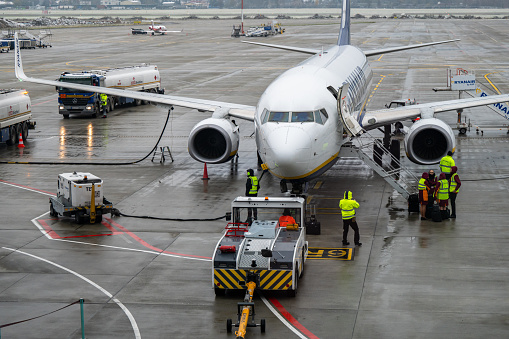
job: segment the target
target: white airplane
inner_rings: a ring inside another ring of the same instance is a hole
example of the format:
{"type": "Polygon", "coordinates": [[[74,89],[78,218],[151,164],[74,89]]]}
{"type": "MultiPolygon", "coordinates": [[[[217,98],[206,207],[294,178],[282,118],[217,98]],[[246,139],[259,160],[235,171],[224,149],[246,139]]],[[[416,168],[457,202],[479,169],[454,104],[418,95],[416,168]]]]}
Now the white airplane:
{"type": "Polygon", "coordinates": [[[313,55],[308,59],[286,71],[270,84],[260,98],[257,107],[216,101],[82,85],[28,77],[24,74],[17,37],[15,52],[15,72],[18,79],[25,81],[145,100],[164,105],[190,108],[205,112],[211,112],[212,116],[196,124],[190,133],[188,144],[189,154],[198,161],[213,164],[228,162],[237,154],[239,143],[239,128],[231,121],[231,117],[254,121],[257,150],[263,166],[285,183],[290,182],[294,191],[302,190],[302,184],[322,174],[334,165],[338,159],[340,147],[351,138],[344,138],[343,133],[349,133],[353,138],[363,132],[398,122],[419,118],[408,131],[404,144],[409,160],[419,164],[435,164],[449,151],[455,151],[455,139],[452,129],[442,121],[433,116],[437,113],[509,101],[509,95],[501,95],[435,102],[382,110],[368,111],[363,110],[369,92],[372,74],[367,57],[398,51],[456,41],[452,40],[365,51],[350,45],[350,0],[344,0],[338,43],[324,50],[274,45],[254,42],[249,43],[299,52],[313,55]]]}
{"type": "Polygon", "coordinates": [[[152,24],[148,27],[151,32],[152,35],[158,34],[165,35],[165,33],[176,33],[181,32],[184,30],[176,31],[168,31],[166,27],[163,25],[155,25],[153,20],[151,20],[152,24]]]}

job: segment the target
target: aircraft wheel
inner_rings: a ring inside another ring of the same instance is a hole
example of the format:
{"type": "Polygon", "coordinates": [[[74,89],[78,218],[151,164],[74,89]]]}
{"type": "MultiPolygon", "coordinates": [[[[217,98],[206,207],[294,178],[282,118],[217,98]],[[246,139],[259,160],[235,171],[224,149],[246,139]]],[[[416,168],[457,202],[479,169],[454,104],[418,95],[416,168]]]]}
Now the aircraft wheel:
{"type": "Polygon", "coordinates": [[[297,284],[298,278],[298,268],[297,263],[295,263],[293,271],[294,281],[293,289],[288,290],[288,296],[293,297],[295,297],[297,294],[298,282],[297,284]]]}
{"type": "Polygon", "coordinates": [[[227,319],[226,327],[227,331],[227,333],[231,333],[232,331],[232,319],[227,319]]]}
{"type": "Polygon", "coordinates": [[[467,130],[466,128],[460,128],[459,131],[459,133],[463,135],[466,134],[467,130]]]}
{"type": "Polygon", "coordinates": [[[63,114],[63,118],[65,119],[69,119],[69,114],[63,114]]]}
{"type": "Polygon", "coordinates": [[[133,105],[135,106],[139,106],[141,105],[141,101],[143,100],[138,99],[134,99],[133,105]]]}
{"type": "Polygon", "coordinates": [[[261,333],[265,333],[266,327],[266,323],[265,319],[261,319],[260,328],[261,326],[261,333]]]}

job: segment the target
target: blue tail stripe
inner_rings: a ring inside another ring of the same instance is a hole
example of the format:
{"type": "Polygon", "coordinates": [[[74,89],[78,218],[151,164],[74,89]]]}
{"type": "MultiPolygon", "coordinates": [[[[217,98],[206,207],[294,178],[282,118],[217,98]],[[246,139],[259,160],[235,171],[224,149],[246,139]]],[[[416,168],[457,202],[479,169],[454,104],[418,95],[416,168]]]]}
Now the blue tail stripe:
{"type": "Polygon", "coordinates": [[[338,43],[339,46],[350,45],[350,0],[343,0],[343,5],[341,19],[341,26],[339,34],[338,43]]]}

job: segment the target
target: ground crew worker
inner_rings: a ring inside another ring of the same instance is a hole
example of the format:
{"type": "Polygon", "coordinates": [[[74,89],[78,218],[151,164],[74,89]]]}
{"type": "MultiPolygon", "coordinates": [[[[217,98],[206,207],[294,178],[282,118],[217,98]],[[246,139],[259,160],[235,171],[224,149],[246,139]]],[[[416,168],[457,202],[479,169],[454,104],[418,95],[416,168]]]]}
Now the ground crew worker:
{"type": "MultiPolygon", "coordinates": [[[[249,169],[248,168],[247,173],[246,191],[245,194],[247,196],[256,197],[260,188],[259,181],[258,183],[258,179],[254,174],[254,173],[253,169],[249,169]]],[[[255,208],[248,208],[248,218],[247,222],[251,221],[252,215],[256,221],[257,217],[257,209],[255,208]]]]}
{"type": "Polygon", "coordinates": [[[429,198],[429,193],[430,189],[429,182],[429,174],[426,172],[424,172],[418,184],[419,196],[419,203],[421,204],[420,208],[421,214],[421,220],[426,220],[426,211],[427,205],[430,199],[429,198]]]}
{"type": "Polygon", "coordinates": [[[461,185],[461,182],[458,174],[457,173],[457,168],[456,166],[452,166],[451,171],[451,178],[449,184],[449,198],[451,202],[451,214],[450,218],[456,218],[456,206],[455,202],[456,200],[457,194],[461,185]]]}
{"type": "Polygon", "coordinates": [[[453,158],[452,157],[453,153],[450,151],[448,151],[447,155],[443,157],[440,161],[440,168],[442,173],[445,173],[447,180],[450,180],[451,174],[451,170],[452,166],[455,166],[455,162],[453,158]]]}
{"type": "Polygon", "coordinates": [[[438,179],[433,169],[430,169],[428,173],[429,177],[427,181],[428,181],[428,185],[430,189],[429,192],[428,199],[428,203],[433,203],[435,198],[434,195],[435,190],[438,180],[438,179]]]}
{"type": "Polygon", "coordinates": [[[100,97],[101,103],[103,116],[101,117],[106,118],[107,116],[107,112],[108,98],[106,94],[102,93],[101,92],[100,97]]]}
{"type": "Polygon", "coordinates": [[[339,207],[342,213],[343,227],[343,236],[342,245],[348,245],[350,244],[347,239],[349,228],[350,226],[354,231],[354,242],[356,246],[360,246],[363,244],[359,242],[360,238],[359,230],[358,226],[356,222],[356,214],[355,209],[360,207],[359,203],[352,199],[352,191],[345,191],[344,195],[344,199],[340,200],[339,207]]]}
{"type": "Polygon", "coordinates": [[[446,210],[447,206],[448,206],[449,192],[449,184],[445,173],[441,173],[439,177],[439,181],[438,181],[436,189],[436,193],[437,201],[439,202],[440,210],[446,210]]]}
{"type": "Polygon", "coordinates": [[[279,227],[286,227],[288,223],[289,224],[296,224],[296,223],[295,219],[291,216],[290,209],[286,208],[285,207],[283,214],[279,219],[279,227]]]}

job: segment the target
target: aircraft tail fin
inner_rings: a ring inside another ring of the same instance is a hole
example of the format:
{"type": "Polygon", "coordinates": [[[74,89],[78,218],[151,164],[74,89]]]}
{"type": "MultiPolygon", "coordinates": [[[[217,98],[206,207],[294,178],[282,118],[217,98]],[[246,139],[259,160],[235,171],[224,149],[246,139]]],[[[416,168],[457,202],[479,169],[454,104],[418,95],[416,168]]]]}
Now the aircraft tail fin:
{"type": "Polygon", "coordinates": [[[18,33],[16,32],[14,36],[15,44],[15,74],[17,78],[21,81],[22,81],[28,78],[27,77],[24,73],[22,63],[21,55],[20,50],[20,46],[19,42],[18,33]]]}
{"type": "Polygon", "coordinates": [[[339,46],[350,45],[350,0],[343,0],[343,3],[341,19],[341,26],[339,34],[338,43],[339,46]]]}

